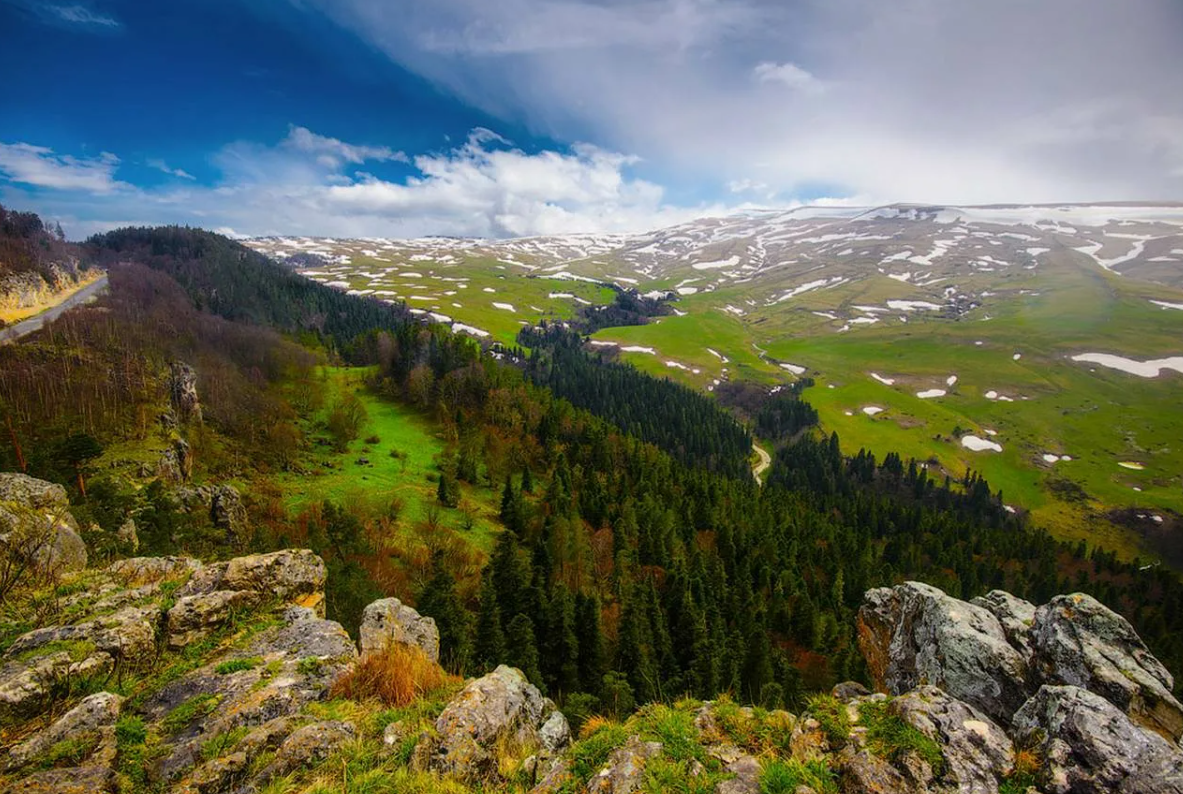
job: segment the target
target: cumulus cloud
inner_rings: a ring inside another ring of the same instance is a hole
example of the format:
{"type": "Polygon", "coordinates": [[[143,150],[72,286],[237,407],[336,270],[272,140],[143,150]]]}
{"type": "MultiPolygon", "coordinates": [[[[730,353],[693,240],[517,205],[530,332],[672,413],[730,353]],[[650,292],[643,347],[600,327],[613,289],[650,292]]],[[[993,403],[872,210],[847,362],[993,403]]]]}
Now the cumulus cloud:
{"type": "Polygon", "coordinates": [[[0,174],[10,181],[38,187],[68,190],[79,190],[102,194],[131,186],[114,179],[114,173],[121,161],[113,154],[105,152],[94,158],[78,158],[73,156],[57,154],[50,148],[21,143],[6,144],[0,142],[0,174]]]}
{"type": "MultiPolygon", "coordinates": [[[[663,188],[628,173],[637,158],[581,143],[566,151],[525,152],[490,130],[477,128],[453,150],[408,158],[384,147],[362,146],[324,137],[303,128],[293,128],[291,135],[273,145],[242,141],[226,145],[211,161],[223,174],[218,184],[123,190],[95,202],[90,196],[101,184],[25,173],[25,183],[61,189],[61,195],[37,198],[39,208],[61,221],[76,236],[136,221],[185,223],[233,230],[237,235],[304,234],[405,237],[436,235],[499,237],[594,231],[641,231],[723,211],[723,206],[672,207],[665,201],[663,188]],[[409,159],[415,173],[402,180],[383,179],[363,169],[369,162],[409,159]]],[[[24,144],[15,145],[32,150],[36,161],[81,162],[24,144]]],[[[117,164],[112,154],[103,163],[117,164]]],[[[7,162],[0,153],[0,170],[7,162]]]]}
{"type": "Polygon", "coordinates": [[[961,202],[1165,199],[1183,196],[1183,158],[1178,131],[1183,123],[1183,48],[1178,47],[1183,5],[1174,0],[1114,3],[1109,0],[899,0],[511,0],[495,3],[478,0],[299,0],[302,7],[310,4],[388,54],[391,59],[488,112],[566,140],[592,140],[607,148],[638,153],[652,166],[723,189],[732,180],[765,181],[781,195],[808,194],[820,185],[840,193],[892,200],[961,202]]]}
{"type": "Polygon", "coordinates": [[[169,167],[163,159],[151,158],[144,163],[149,167],[160,171],[166,174],[180,178],[190,180],[195,180],[195,177],[182,169],[169,167]]]}

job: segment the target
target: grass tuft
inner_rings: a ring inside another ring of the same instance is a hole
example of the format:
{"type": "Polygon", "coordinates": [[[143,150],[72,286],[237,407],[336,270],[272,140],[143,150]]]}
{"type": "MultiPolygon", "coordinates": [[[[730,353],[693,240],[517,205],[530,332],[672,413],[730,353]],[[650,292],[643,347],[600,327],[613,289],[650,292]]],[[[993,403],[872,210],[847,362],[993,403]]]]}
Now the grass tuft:
{"type": "Polygon", "coordinates": [[[393,644],[386,651],[368,656],[337,681],[332,690],[332,696],[356,700],[375,699],[388,706],[403,707],[457,681],[456,677],[449,674],[417,647],[393,644]]]}

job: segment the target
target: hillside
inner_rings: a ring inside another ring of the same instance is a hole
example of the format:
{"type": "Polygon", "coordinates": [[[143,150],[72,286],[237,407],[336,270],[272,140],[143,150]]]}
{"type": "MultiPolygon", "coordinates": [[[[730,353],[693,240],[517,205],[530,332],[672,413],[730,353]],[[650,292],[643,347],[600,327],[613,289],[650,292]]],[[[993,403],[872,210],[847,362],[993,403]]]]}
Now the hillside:
{"type": "Polygon", "coordinates": [[[100,275],[99,270],[88,270],[78,247],[67,243],[60,227],[48,229],[36,214],[12,211],[0,206],[0,327],[9,325],[53,306],[100,275]]]}
{"type": "Polygon", "coordinates": [[[1156,556],[1178,565],[1183,459],[1183,429],[1170,409],[1178,389],[1183,319],[1183,207],[1176,205],[1073,205],[1034,207],[894,207],[849,209],[808,208],[701,220],[643,235],[580,235],[500,241],[434,239],[405,241],[265,238],[246,244],[287,262],[310,278],[354,294],[407,303],[412,311],[480,338],[511,343],[526,324],[595,317],[594,306],[612,303],[610,288],[668,297],[672,311],[639,324],[596,323],[591,345],[651,373],[712,393],[723,382],[751,381],[774,387],[806,376],[816,384],[806,397],[819,411],[824,430],[839,432],[850,454],[900,452],[956,479],[973,469],[1002,490],[1010,508],[1027,512],[1065,539],[1100,543],[1125,557],[1156,556]]]}
{"type": "Polygon", "coordinates": [[[866,593],[859,611],[860,643],[878,693],[850,681],[810,698],[802,713],[742,705],[727,696],[642,705],[632,716],[623,704],[599,717],[557,708],[519,669],[504,666],[465,682],[439,668],[440,635],[435,622],[393,598],[366,605],[357,644],[337,622],[324,619],[326,567],[308,550],[290,550],[209,564],[183,557],[125,559],[103,568],[88,568],[60,488],[16,475],[3,475],[1,518],[10,534],[37,532],[39,516],[53,522],[21,551],[36,556],[36,567],[6,592],[0,665],[0,784],[4,791],[80,793],[306,792],[356,794],[367,792],[701,792],[705,794],[815,794],[875,792],[1183,792],[1183,707],[1170,693],[1173,679],[1122,618],[1084,594],[1058,596],[1039,608],[998,590],[966,604],[915,581],[866,593]]]}

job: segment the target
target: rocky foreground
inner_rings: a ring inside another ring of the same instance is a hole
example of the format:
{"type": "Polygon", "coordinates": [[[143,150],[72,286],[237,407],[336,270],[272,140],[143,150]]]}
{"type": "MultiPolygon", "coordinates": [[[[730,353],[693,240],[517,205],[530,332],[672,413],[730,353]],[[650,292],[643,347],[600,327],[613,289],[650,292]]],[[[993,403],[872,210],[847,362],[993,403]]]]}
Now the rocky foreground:
{"type": "Polygon", "coordinates": [[[439,638],[433,621],[393,598],[369,605],[356,643],[338,623],[323,618],[325,566],[311,551],[289,550],[206,565],[189,558],[136,558],[89,570],[67,520],[52,517],[54,498],[33,488],[22,496],[9,491],[0,514],[0,540],[9,561],[30,549],[15,547],[16,505],[44,516],[48,534],[31,563],[53,572],[54,586],[7,596],[0,623],[0,790],[8,792],[242,792],[524,791],[620,793],[667,790],[724,794],[858,792],[1183,792],[1183,707],[1172,693],[1174,682],[1124,619],[1085,594],[1059,596],[1040,608],[998,590],[967,604],[919,582],[869,591],[859,616],[860,640],[877,693],[851,682],[812,699],[802,715],[742,707],[727,700],[648,705],[622,723],[593,718],[574,737],[563,714],[516,670],[503,666],[480,678],[437,687],[399,708],[341,694],[339,683],[394,649],[407,649],[434,668],[439,638]]]}

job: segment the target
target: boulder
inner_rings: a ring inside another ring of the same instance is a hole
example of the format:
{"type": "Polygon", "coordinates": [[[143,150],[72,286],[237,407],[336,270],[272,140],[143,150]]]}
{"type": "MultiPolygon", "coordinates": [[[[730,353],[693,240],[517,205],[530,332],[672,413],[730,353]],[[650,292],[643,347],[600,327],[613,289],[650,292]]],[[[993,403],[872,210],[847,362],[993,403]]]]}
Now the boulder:
{"type": "Polygon", "coordinates": [[[628,794],[639,789],[643,781],[645,764],[648,760],[661,754],[663,747],[661,743],[653,741],[642,741],[637,735],[628,739],[625,744],[613,751],[609,756],[606,765],[588,781],[586,789],[589,794],[628,794]]]}
{"type": "Polygon", "coordinates": [[[232,559],[226,565],[221,588],[252,591],[281,601],[311,608],[323,618],[324,610],[323,596],[327,573],[325,565],[319,556],[307,549],[291,549],[267,554],[258,554],[232,559]]]}
{"type": "Polygon", "coordinates": [[[80,570],[86,567],[88,557],[86,545],[79,534],[77,525],[69,510],[69,502],[65,489],[59,485],[17,473],[0,473],[0,554],[27,561],[39,570],[55,574],[80,570]]]}
{"type": "Polygon", "coordinates": [[[16,769],[28,764],[60,741],[97,733],[102,729],[114,725],[118,717],[124,699],[119,695],[103,692],[86,697],[76,706],[43,730],[9,750],[3,766],[8,769],[16,769]]]}
{"type": "Polygon", "coordinates": [[[1014,752],[1011,740],[1003,730],[987,716],[972,706],[950,697],[936,687],[923,686],[891,701],[889,707],[892,712],[940,745],[947,767],[946,775],[950,778],[955,790],[963,794],[997,794],[999,780],[1014,766],[1014,752]]]}
{"type": "Polygon", "coordinates": [[[227,622],[237,610],[245,607],[254,602],[254,595],[248,591],[234,590],[219,590],[211,593],[186,596],[178,599],[167,612],[167,641],[169,649],[178,650],[204,638],[227,622]]]}
{"type": "Polygon", "coordinates": [[[1030,633],[1037,607],[1002,590],[993,590],[985,595],[972,599],[970,603],[987,609],[998,619],[1009,642],[1027,659],[1031,656],[1030,633]]]}
{"type": "Polygon", "coordinates": [[[256,782],[263,783],[274,778],[288,774],[302,767],[315,766],[356,736],[356,730],[351,723],[338,721],[325,721],[307,725],[296,730],[284,741],[277,752],[274,760],[260,772],[256,782]]]}
{"type": "Polygon", "coordinates": [[[1031,631],[1031,640],[1039,676],[1044,683],[1079,686],[1100,695],[1128,714],[1136,722],[1176,742],[1183,736],[1183,706],[1172,694],[1173,678],[1163,665],[1153,656],[1128,622],[1090,596],[1080,593],[1056,597],[1036,611],[1031,631]]]}
{"type": "Polygon", "coordinates": [[[1183,751],[1154,732],[1140,727],[1107,699],[1079,687],[1045,685],[1015,714],[1013,726],[1017,741],[1036,745],[1042,758],[1041,788],[1049,794],[1183,794],[1183,751]]]}
{"type": "Polygon", "coordinates": [[[175,592],[179,598],[195,595],[208,594],[221,590],[252,592],[258,601],[276,600],[310,608],[323,617],[323,594],[326,577],[326,569],[323,561],[314,553],[305,549],[291,549],[265,554],[259,554],[236,558],[229,561],[202,567],[191,576],[187,583],[175,592]]]}
{"type": "Polygon", "coordinates": [[[362,658],[382,652],[392,644],[401,644],[421,648],[432,661],[438,661],[439,651],[439,633],[433,618],[421,616],[416,610],[404,604],[397,598],[386,598],[369,604],[364,610],[359,631],[359,636],[362,658]]]}
{"type": "Polygon", "coordinates": [[[497,767],[496,750],[499,744],[512,743],[521,748],[533,746],[556,752],[565,748],[570,736],[564,716],[519,670],[503,665],[484,677],[471,681],[445,708],[435,723],[435,737],[429,737],[421,755],[429,769],[475,782],[495,778],[497,767]]]}
{"type": "Polygon", "coordinates": [[[953,598],[928,584],[910,582],[891,588],[870,589],[858,614],[858,638],[876,687],[898,696],[922,684],[935,685],[951,696],[974,706],[998,722],[1006,723],[1027,698],[1027,661],[1009,642],[998,618],[989,610],[953,598]]]}

